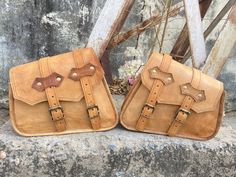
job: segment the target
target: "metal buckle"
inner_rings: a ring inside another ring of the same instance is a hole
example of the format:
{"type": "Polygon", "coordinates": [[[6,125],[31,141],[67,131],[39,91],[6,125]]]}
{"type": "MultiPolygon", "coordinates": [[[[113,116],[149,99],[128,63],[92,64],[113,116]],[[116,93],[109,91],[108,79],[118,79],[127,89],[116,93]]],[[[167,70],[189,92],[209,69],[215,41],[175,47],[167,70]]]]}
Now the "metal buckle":
{"type": "Polygon", "coordinates": [[[90,119],[92,119],[98,116],[99,114],[99,109],[97,105],[90,105],[92,106],[88,106],[87,109],[90,119]],[[89,110],[95,109],[96,107],[97,111],[97,115],[95,115],[91,117],[90,118],[89,110]]]}
{"type": "Polygon", "coordinates": [[[61,119],[65,118],[64,117],[64,112],[61,106],[56,106],[54,107],[50,107],[49,110],[51,117],[52,115],[52,111],[59,110],[57,109],[61,110],[61,111],[63,115],[63,117],[61,119]]]}
{"type": "Polygon", "coordinates": [[[142,112],[146,106],[147,108],[152,110],[151,113],[151,115],[154,111],[155,107],[147,103],[145,103],[142,109],[142,112]]]}
{"type": "Polygon", "coordinates": [[[183,108],[180,108],[177,113],[178,114],[180,112],[182,112],[188,115],[190,115],[190,111],[187,110],[183,108]]]}

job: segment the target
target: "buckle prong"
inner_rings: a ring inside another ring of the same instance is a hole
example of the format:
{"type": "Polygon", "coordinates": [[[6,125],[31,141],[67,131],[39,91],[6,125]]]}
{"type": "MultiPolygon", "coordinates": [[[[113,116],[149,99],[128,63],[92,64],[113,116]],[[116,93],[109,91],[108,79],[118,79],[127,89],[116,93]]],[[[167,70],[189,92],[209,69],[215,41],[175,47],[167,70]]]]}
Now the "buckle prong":
{"type": "Polygon", "coordinates": [[[146,106],[147,108],[152,110],[151,113],[152,114],[154,112],[155,106],[151,105],[147,103],[145,103],[142,109],[142,112],[146,106]]]}
{"type": "Polygon", "coordinates": [[[188,115],[190,115],[190,111],[187,110],[183,108],[180,108],[177,113],[178,114],[180,112],[182,112],[188,115]]]}

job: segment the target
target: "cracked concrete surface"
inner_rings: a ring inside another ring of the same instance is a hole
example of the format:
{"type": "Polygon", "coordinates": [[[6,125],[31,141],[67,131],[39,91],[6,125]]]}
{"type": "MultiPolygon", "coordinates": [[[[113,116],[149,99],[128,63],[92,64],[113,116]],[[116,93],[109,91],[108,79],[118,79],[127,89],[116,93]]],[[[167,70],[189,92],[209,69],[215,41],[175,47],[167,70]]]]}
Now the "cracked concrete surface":
{"type": "MultiPolygon", "coordinates": [[[[9,1],[3,0],[0,3],[0,105],[5,107],[7,106],[8,82],[8,71],[10,67],[32,61],[41,57],[59,54],[70,50],[77,47],[84,47],[94,24],[106,0],[84,0],[78,1],[72,0],[52,1],[16,0],[9,1]]],[[[146,62],[155,32],[151,29],[123,43],[111,51],[110,58],[114,76],[117,76],[119,67],[127,60],[137,59],[146,62]]],[[[137,0],[134,5],[124,25],[122,31],[126,30],[143,20],[147,18],[154,13],[160,12],[163,6],[162,1],[144,0],[137,0]]],[[[235,111],[236,103],[236,94],[234,90],[236,86],[236,71],[231,69],[236,67],[235,50],[233,50],[231,56],[225,66],[219,79],[223,81],[227,92],[226,103],[226,112],[235,111]]],[[[182,27],[185,22],[184,13],[180,12],[175,18],[170,18],[167,29],[164,42],[163,51],[169,53],[182,27]]],[[[227,1],[213,0],[212,5],[203,22],[204,28],[210,23],[227,1]]],[[[208,53],[217,37],[221,28],[225,21],[226,17],[224,18],[217,27],[206,40],[207,48],[208,53]]],[[[174,3],[180,2],[180,0],[175,0],[174,3]]],[[[156,49],[159,48],[157,43],[156,49]]]]}
{"type": "MultiPolygon", "coordinates": [[[[236,125],[235,112],[225,116],[222,127],[216,137],[208,141],[195,141],[186,139],[174,138],[164,136],[127,131],[123,128],[120,125],[111,131],[94,133],[84,133],[58,136],[36,137],[29,137],[27,138],[19,136],[13,131],[9,121],[8,121],[0,127],[0,176],[14,177],[37,176],[43,177],[50,176],[58,177],[62,176],[81,177],[85,176],[102,177],[155,177],[159,176],[178,177],[193,177],[200,176],[204,177],[227,176],[236,176],[236,125]]],[[[123,98],[122,96],[114,96],[117,108],[120,108],[123,98]]]]}

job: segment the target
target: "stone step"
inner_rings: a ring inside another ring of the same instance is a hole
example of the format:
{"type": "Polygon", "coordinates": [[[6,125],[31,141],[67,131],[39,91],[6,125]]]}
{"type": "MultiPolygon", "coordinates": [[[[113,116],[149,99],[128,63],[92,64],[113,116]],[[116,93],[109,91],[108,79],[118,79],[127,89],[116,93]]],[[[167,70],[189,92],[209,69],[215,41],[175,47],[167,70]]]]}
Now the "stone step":
{"type": "MultiPolygon", "coordinates": [[[[94,133],[84,133],[58,136],[36,137],[31,137],[27,138],[19,136],[13,131],[9,121],[4,124],[0,129],[0,149],[2,157],[7,156],[0,160],[0,177],[24,177],[29,176],[42,177],[47,176],[60,177],[64,176],[79,177],[152,177],[166,176],[169,177],[188,176],[192,177],[199,176],[203,177],[228,176],[236,176],[236,124],[235,113],[225,115],[222,127],[216,137],[208,141],[196,141],[150,134],[146,134],[128,131],[120,126],[110,131],[94,133]]],[[[123,98],[119,96],[114,96],[119,108],[123,98]]]]}

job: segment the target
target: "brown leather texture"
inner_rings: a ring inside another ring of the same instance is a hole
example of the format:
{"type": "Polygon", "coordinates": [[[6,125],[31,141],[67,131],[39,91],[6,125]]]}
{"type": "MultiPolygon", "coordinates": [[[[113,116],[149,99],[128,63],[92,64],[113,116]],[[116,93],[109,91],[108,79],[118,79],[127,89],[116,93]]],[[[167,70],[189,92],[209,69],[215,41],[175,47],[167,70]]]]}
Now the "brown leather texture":
{"type": "Polygon", "coordinates": [[[73,133],[83,132],[102,131],[114,128],[118,122],[117,114],[106,81],[104,77],[104,73],[99,61],[92,48],[82,48],[66,53],[41,59],[37,61],[14,67],[10,71],[9,97],[10,115],[13,127],[18,134],[25,136],[31,136],[54,135],[73,133]]]}
{"type": "Polygon", "coordinates": [[[120,121],[123,126],[129,130],[145,132],[179,137],[200,140],[207,140],[215,136],[219,129],[223,115],[224,103],[224,92],[223,83],[208,76],[197,70],[174,61],[168,54],[161,54],[154,52],[145,65],[138,79],[123,103],[120,117],[120,121]]]}
{"type": "Polygon", "coordinates": [[[75,81],[79,81],[82,77],[86,76],[90,76],[94,75],[94,74],[96,71],[95,65],[94,67],[92,64],[88,64],[83,67],[81,68],[72,68],[69,75],[69,78],[75,81]]]}
{"type": "Polygon", "coordinates": [[[59,74],[54,72],[50,75],[44,78],[39,78],[39,77],[35,79],[32,85],[32,88],[36,89],[38,91],[43,91],[49,87],[53,87],[52,86],[56,87],[60,86],[60,85],[62,82],[64,78],[63,76],[59,75],[59,74]]]}

